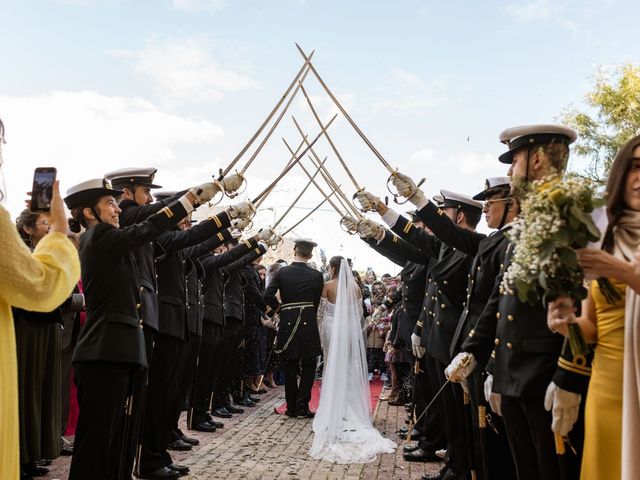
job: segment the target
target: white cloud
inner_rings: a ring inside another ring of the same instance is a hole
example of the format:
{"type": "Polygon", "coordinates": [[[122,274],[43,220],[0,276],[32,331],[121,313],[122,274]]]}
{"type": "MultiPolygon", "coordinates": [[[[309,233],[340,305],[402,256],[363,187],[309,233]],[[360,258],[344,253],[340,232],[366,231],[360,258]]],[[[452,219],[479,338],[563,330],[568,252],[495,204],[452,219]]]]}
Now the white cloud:
{"type": "Polygon", "coordinates": [[[414,153],[409,156],[409,162],[421,165],[427,164],[425,165],[431,164],[436,157],[435,151],[429,148],[426,148],[414,153]]]}
{"type": "Polygon", "coordinates": [[[225,0],[171,0],[172,7],[177,10],[184,11],[189,13],[208,12],[212,13],[218,11],[223,8],[225,4],[225,0]]]}
{"type": "Polygon", "coordinates": [[[556,2],[549,0],[527,0],[529,1],[510,4],[504,7],[505,11],[516,20],[523,23],[529,23],[548,22],[562,27],[574,33],[579,32],[576,23],[570,20],[563,6],[556,2]]]}
{"type": "Polygon", "coordinates": [[[157,94],[165,101],[169,103],[212,101],[220,100],[226,93],[235,92],[257,87],[257,81],[233,69],[220,66],[213,56],[211,47],[204,37],[188,37],[182,39],[150,40],[144,49],[136,50],[108,50],[109,54],[132,62],[137,73],[151,82],[157,94]]]}
{"type": "Polygon", "coordinates": [[[105,96],[95,92],[54,92],[38,96],[10,97],[0,95],[0,116],[5,123],[7,143],[4,147],[4,170],[8,192],[7,206],[14,214],[22,208],[23,193],[30,188],[34,168],[40,166],[55,166],[64,191],[75,183],[100,176],[112,169],[130,166],[159,166],[159,181],[170,180],[174,184],[165,183],[165,187],[178,187],[206,181],[222,163],[216,161],[212,151],[224,137],[223,129],[209,121],[191,119],[164,112],[152,103],[138,98],[105,96]]]}
{"type": "Polygon", "coordinates": [[[431,108],[440,104],[446,100],[446,78],[437,78],[427,81],[412,72],[399,68],[394,68],[387,78],[385,86],[380,88],[379,97],[372,101],[373,114],[381,113],[388,114],[404,114],[411,113],[415,114],[422,113],[431,108]]]}

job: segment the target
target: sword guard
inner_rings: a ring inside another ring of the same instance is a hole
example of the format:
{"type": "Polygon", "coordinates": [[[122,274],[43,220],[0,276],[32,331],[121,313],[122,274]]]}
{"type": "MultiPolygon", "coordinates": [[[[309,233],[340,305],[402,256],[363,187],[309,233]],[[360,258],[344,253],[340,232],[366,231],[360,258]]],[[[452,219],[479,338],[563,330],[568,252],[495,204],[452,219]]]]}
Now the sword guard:
{"type": "MultiPolygon", "coordinates": [[[[230,198],[235,198],[242,194],[246,191],[248,183],[245,176],[240,172],[236,171],[235,173],[241,177],[242,179],[242,183],[239,189],[235,191],[229,192],[225,191],[224,193],[230,198]]],[[[219,180],[221,181],[225,178],[223,177],[219,180]]],[[[224,189],[224,181],[222,184],[224,189]]]]}

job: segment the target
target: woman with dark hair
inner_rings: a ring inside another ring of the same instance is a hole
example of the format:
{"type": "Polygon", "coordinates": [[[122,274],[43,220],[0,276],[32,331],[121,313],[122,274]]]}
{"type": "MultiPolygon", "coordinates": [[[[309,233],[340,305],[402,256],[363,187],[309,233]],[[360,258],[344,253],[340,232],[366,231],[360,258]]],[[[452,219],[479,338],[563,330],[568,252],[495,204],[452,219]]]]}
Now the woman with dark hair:
{"type": "Polygon", "coordinates": [[[608,225],[604,235],[601,249],[586,248],[578,252],[580,263],[588,276],[608,278],[619,293],[619,300],[609,299],[602,293],[597,281],[591,282],[587,299],[582,302],[582,315],[577,318],[572,298],[560,298],[551,304],[548,313],[549,329],[568,335],[568,324],[578,322],[587,340],[596,346],[585,410],[585,438],[580,479],[622,478],[627,480],[640,478],[640,458],[635,454],[640,440],[640,406],[639,401],[640,373],[637,368],[640,357],[638,346],[640,335],[638,323],[640,316],[640,275],[636,273],[632,262],[640,244],[640,136],[636,136],[626,143],[619,151],[612,165],[606,189],[608,225]]]}
{"type": "MultiPolygon", "coordinates": [[[[22,478],[45,475],[49,470],[35,463],[41,460],[58,458],[61,450],[61,374],[61,330],[62,312],[59,306],[48,313],[30,311],[18,308],[13,308],[15,328],[18,375],[20,446],[20,451],[22,478]]],[[[32,251],[49,232],[50,227],[48,215],[27,210],[21,212],[16,221],[17,232],[32,251]]]]}

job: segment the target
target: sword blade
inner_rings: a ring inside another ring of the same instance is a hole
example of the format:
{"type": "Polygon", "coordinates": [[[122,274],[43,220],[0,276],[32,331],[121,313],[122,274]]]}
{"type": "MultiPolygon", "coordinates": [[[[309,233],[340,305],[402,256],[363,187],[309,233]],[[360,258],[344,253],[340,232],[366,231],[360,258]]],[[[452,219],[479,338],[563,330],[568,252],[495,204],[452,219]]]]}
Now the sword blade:
{"type": "Polygon", "coordinates": [[[320,84],[337,107],[361,138],[383,165],[392,175],[396,172],[373,145],[362,131],[356,124],[337,99],[320,76],[308,57],[296,42],[296,46],[303,58],[308,61],[308,64],[310,69],[320,84]]]}
{"type": "MultiPolygon", "coordinates": [[[[256,197],[252,201],[254,204],[262,199],[268,195],[273,187],[289,172],[294,165],[300,161],[300,160],[307,152],[319,139],[323,134],[322,130],[311,142],[307,144],[306,148],[292,161],[286,166],[278,177],[262,192],[256,197]]],[[[329,126],[337,117],[337,113],[330,121],[327,126],[329,126]]]]}
{"type": "Polygon", "coordinates": [[[257,130],[252,136],[244,147],[240,151],[232,161],[220,175],[219,180],[221,180],[231,170],[253,143],[269,122],[289,94],[291,90],[302,77],[307,75],[309,70],[308,65],[315,52],[313,50],[297,73],[294,79],[291,83],[275,106],[257,130]]]}

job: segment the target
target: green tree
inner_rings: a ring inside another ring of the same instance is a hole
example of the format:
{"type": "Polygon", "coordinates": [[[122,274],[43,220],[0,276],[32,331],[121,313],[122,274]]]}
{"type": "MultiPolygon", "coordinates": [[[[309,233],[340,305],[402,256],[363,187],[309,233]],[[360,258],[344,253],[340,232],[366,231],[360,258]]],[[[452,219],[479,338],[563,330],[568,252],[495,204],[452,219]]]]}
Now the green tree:
{"type": "Polygon", "coordinates": [[[595,73],[593,87],[586,95],[584,101],[587,108],[583,110],[574,106],[566,108],[561,114],[561,120],[566,124],[576,129],[579,135],[573,151],[580,156],[585,157],[589,162],[586,170],[578,173],[602,185],[605,183],[613,160],[620,146],[630,138],[640,132],[640,65],[628,63],[613,67],[605,68],[599,67],[595,73]]]}

